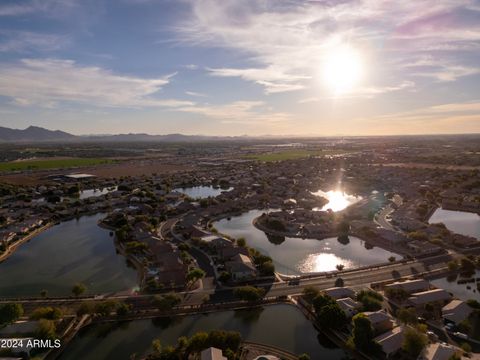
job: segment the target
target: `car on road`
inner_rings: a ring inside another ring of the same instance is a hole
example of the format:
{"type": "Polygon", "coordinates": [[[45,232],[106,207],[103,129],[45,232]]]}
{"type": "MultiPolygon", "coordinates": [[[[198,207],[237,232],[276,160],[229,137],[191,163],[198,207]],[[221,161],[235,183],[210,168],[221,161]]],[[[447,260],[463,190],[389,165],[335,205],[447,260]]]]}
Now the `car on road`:
{"type": "Polygon", "coordinates": [[[466,339],[465,340],[469,338],[467,334],[459,332],[454,332],[453,335],[462,339],[466,339]]]}

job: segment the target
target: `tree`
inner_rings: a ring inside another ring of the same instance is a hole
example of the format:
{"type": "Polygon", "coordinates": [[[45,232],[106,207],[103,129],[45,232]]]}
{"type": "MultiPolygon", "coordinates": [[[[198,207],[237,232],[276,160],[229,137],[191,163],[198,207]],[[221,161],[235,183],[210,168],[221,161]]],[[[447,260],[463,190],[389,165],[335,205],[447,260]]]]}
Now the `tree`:
{"type": "Polygon", "coordinates": [[[335,304],[336,304],[336,301],[331,297],[327,295],[323,294],[318,294],[313,300],[313,306],[314,308],[316,313],[318,314],[323,307],[328,305],[335,304]]]}
{"type": "Polygon", "coordinates": [[[357,349],[366,352],[370,352],[374,347],[374,342],[373,340],[374,336],[374,332],[370,320],[362,313],[361,313],[354,316],[352,320],[353,324],[352,336],[352,340],[354,344],[357,349]]]}
{"type": "Polygon", "coordinates": [[[451,271],[456,271],[458,268],[458,264],[456,260],[452,260],[450,261],[449,261],[447,265],[450,272],[451,271]]]}
{"type": "Polygon", "coordinates": [[[40,307],[35,309],[30,316],[30,319],[37,320],[42,319],[55,320],[59,319],[63,316],[63,312],[58,308],[54,307],[47,306],[49,307],[40,307]]]}
{"type": "Polygon", "coordinates": [[[404,338],[402,346],[402,349],[412,356],[413,358],[417,358],[422,351],[428,343],[428,339],[426,335],[412,328],[406,328],[404,334],[404,338]]]}
{"type": "Polygon", "coordinates": [[[40,339],[47,340],[54,340],[56,337],[56,327],[54,321],[45,319],[40,319],[38,322],[37,327],[35,332],[35,336],[40,339]]]}
{"type": "Polygon", "coordinates": [[[181,300],[180,296],[174,293],[170,293],[168,294],[163,295],[159,296],[156,296],[153,301],[154,301],[155,306],[156,306],[162,311],[168,311],[179,304],[180,304],[181,300]]]}
{"type": "Polygon", "coordinates": [[[106,300],[108,301],[103,301],[95,304],[94,308],[94,312],[101,315],[102,316],[108,316],[114,311],[117,306],[117,302],[113,300],[106,300]]]}
{"type": "Polygon", "coordinates": [[[186,276],[186,279],[188,283],[192,284],[194,283],[205,276],[205,272],[201,269],[197,268],[193,268],[195,269],[190,270],[186,276]]]}
{"type": "Polygon", "coordinates": [[[338,271],[342,271],[344,269],[345,265],[343,264],[338,264],[337,263],[336,268],[338,271]]]}
{"type": "Polygon", "coordinates": [[[118,316],[124,316],[128,314],[132,309],[132,305],[124,302],[120,302],[117,307],[116,312],[118,316]]]}
{"type": "Polygon", "coordinates": [[[310,360],[310,356],[308,354],[304,353],[298,356],[298,360],[310,360]]]}
{"type": "Polygon", "coordinates": [[[234,296],[242,300],[249,301],[257,301],[263,298],[265,291],[263,288],[258,288],[251,286],[242,286],[244,287],[239,287],[234,290],[234,296]]]}
{"type": "Polygon", "coordinates": [[[395,300],[399,302],[402,302],[406,300],[410,296],[408,292],[402,288],[390,288],[385,290],[385,295],[390,299],[395,300]]]}
{"type": "Polygon", "coordinates": [[[72,288],[72,292],[76,298],[77,297],[78,297],[86,291],[86,286],[82,283],[76,283],[72,288]]]}
{"type": "Polygon", "coordinates": [[[227,282],[232,278],[231,273],[224,271],[220,274],[220,275],[218,279],[219,281],[223,282],[227,282]]]}
{"type": "Polygon", "coordinates": [[[303,296],[306,301],[310,303],[312,303],[314,299],[318,294],[319,296],[319,290],[316,288],[312,286],[308,286],[303,289],[303,296]]]}
{"type": "Polygon", "coordinates": [[[395,262],[396,261],[396,257],[394,256],[390,256],[388,259],[389,262],[395,262]]]}
{"type": "Polygon", "coordinates": [[[336,302],[335,302],[322,307],[317,313],[317,317],[319,321],[320,326],[329,329],[337,329],[342,328],[345,324],[347,320],[345,313],[339,306],[336,302]]]}
{"type": "Polygon", "coordinates": [[[336,279],[335,283],[335,287],[343,287],[344,285],[344,281],[343,279],[339,277],[339,278],[336,279]]]}
{"type": "Polygon", "coordinates": [[[275,273],[275,266],[274,266],[272,261],[266,261],[259,266],[259,270],[262,276],[273,276],[275,273]]]}
{"type": "Polygon", "coordinates": [[[92,314],[94,311],[94,304],[90,302],[82,302],[77,310],[77,315],[80,316],[88,314],[92,314]]]}
{"type": "Polygon", "coordinates": [[[357,295],[357,300],[361,302],[363,306],[363,311],[376,311],[381,309],[382,307],[383,296],[380,294],[372,290],[361,290],[357,295]]]}
{"type": "Polygon", "coordinates": [[[42,290],[41,290],[40,294],[42,298],[46,298],[48,294],[48,291],[44,289],[42,290]]]}
{"type": "Polygon", "coordinates": [[[241,237],[242,238],[238,238],[236,241],[237,245],[240,247],[244,247],[246,246],[246,242],[245,238],[241,237]]]}
{"type": "Polygon", "coordinates": [[[7,325],[12,323],[19,319],[24,314],[24,310],[22,305],[21,304],[11,303],[7,303],[9,304],[0,305],[0,326],[7,325]]]}
{"type": "Polygon", "coordinates": [[[413,325],[417,323],[417,316],[416,312],[414,308],[407,308],[409,309],[403,308],[401,308],[397,310],[397,318],[404,324],[411,324],[413,325]]]}
{"type": "Polygon", "coordinates": [[[460,347],[461,347],[462,350],[467,353],[471,353],[472,352],[472,348],[470,344],[466,342],[463,342],[460,347]]]}

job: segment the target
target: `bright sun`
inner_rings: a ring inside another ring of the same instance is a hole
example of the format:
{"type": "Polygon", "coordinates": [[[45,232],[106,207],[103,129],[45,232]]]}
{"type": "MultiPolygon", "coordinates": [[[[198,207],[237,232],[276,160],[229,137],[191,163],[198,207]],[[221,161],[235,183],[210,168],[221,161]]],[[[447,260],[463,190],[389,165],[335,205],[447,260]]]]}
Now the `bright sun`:
{"type": "Polygon", "coordinates": [[[331,51],[325,60],[323,70],[324,80],[329,87],[336,95],[350,92],[358,83],[361,79],[363,70],[362,67],[362,62],[359,53],[349,46],[340,46],[331,51]]]}

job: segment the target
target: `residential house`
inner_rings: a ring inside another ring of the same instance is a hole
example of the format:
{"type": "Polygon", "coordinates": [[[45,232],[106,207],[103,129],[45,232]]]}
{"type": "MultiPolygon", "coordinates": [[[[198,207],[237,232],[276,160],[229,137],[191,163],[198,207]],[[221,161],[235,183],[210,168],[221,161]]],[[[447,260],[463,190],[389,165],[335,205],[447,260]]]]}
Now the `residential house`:
{"type": "Polygon", "coordinates": [[[241,254],[236,254],[231,260],[226,262],[225,265],[226,270],[232,275],[232,280],[245,280],[250,279],[256,277],[257,273],[256,268],[249,257],[245,255],[241,254]]]}
{"type": "Polygon", "coordinates": [[[389,358],[396,354],[402,347],[404,339],[404,328],[399,326],[398,326],[374,338],[374,341],[379,344],[381,348],[383,353],[385,354],[386,358],[389,358]]]}
{"type": "Polygon", "coordinates": [[[454,299],[449,303],[442,308],[442,316],[445,322],[449,322],[453,323],[458,324],[469,317],[473,310],[466,302],[459,300],[454,299]]]}
{"type": "Polygon", "coordinates": [[[392,329],[395,324],[394,319],[386,312],[382,310],[372,312],[364,312],[364,314],[370,321],[375,333],[377,334],[381,334],[392,329]]]}
{"type": "Polygon", "coordinates": [[[435,303],[443,305],[452,298],[451,294],[446,291],[442,289],[435,289],[431,290],[415,293],[414,292],[408,300],[411,304],[417,308],[422,308],[425,304],[430,303],[435,303]]]}
{"type": "Polygon", "coordinates": [[[432,343],[427,346],[417,359],[420,360],[448,360],[452,358],[455,354],[460,355],[462,354],[462,351],[459,349],[450,345],[439,343],[432,343]]]}
{"type": "Polygon", "coordinates": [[[211,348],[206,349],[201,352],[201,357],[200,355],[201,360],[227,360],[227,358],[223,356],[222,351],[223,350],[213,347],[209,347],[211,348]]]}
{"type": "Polygon", "coordinates": [[[413,279],[415,280],[410,280],[399,282],[395,282],[384,286],[384,290],[391,289],[401,289],[410,294],[418,292],[426,291],[430,289],[430,283],[427,281],[423,279],[413,279]]]}
{"type": "Polygon", "coordinates": [[[348,297],[354,299],[355,297],[355,293],[352,289],[344,287],[332,287],[334,288],[330,288],[323,291],[325,295],[327,295],[335,299],[347,298],[348,297]]]}
{"type": "Polygon", "coordinates": [[[351,318],[356,314],[357,314],[362,304],[350,298],[340,298],[342,299],[337,299],[336,301],[339,306],[345,313],[347,317],[347,318],[351,318]]]}

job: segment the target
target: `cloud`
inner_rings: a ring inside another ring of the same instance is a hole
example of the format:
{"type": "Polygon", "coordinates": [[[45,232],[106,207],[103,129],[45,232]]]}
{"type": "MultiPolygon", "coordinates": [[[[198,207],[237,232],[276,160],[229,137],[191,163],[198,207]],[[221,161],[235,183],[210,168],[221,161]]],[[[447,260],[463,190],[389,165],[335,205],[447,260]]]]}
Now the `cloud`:
{"type": "Polygon", "coordinates": [[[207,97],[207,95],[206,94],[192,91],[185,91],[185,95],[186,94],[190,96],[199,97],[207,97]]]}
{"type": "Polygon", "coordinates": [[[20,2],[0,5],[0,16],[20,16],[30,14],[38,14],[40,13],[45,14],[48,16],[55,16],[71,10],[75,8],[80,4],[80,0],[28,0],[20,2]]]}
{"type": "Polygon", "coordinates": [[[174,109],[176,110],[190,113],[199,114],[212,119],[218,120],[222,123],[227,124],[232,124],[236,123],[240,124],[269,123],[276,124],[291,120],[290,114],[278,112],[272,112],[265,108],[265,103],[261,101],[236,101],[231,103],[219,105],[205,104],[174,109]]]}
{"type": "Polygon", "coordinates": [[[28,31],[10,31],[0,30],[0,52],[30,52],[34,50],[45,51],[52,51],[61,49],[70,43],[70,39],[67,35],[46,34],[36,33],[28,31]]]}
{"type": "Polygon", "coordinates": [[[236,77],[261,85],[267,94],[280,92],[301,90],[311,85],[308,80],[319,75],[319,68],[330,51],[340,44],[347,43],[377,61],[370,65],[388,76],[379,75],[374,88],[390,88],[404,80],[413,81],[413,77],[420,75],[438,81],[452,81],[461,77],[476,74],[472,66],[467,64],[464,57],[453,58],[446,53],[460,49],[473,52],[478,51],[480,40],[480,13],[474,1],[467,0],[425,1],[408,0],[399,2],[386,2],[373,0],[309,1],[267,0],[261,2],[252,0],[237,1],[233,0],[187,0],[191,8],[191,16],[173,28],[180,42],[201,46],[211,46],[232,49],[249,65],[245,67],[231,66],[209,69],[211,76],[236,77]],[[418,74],[415,69],[394,65],[415,61],[428,53],[434,53],[436,59],[444,67],[439,71],[435,67],[418,74]]]}
{"type": "Polygon", "coordinates": [[[108,70],[97,67],[80,66],[75,61],[55,59],[24,59],[19,63],[9,65],[3,64],[0,68],[0,95],[10,98],[15,104],[24,106],[33,105],[47,107],[52,107],[60,103],[76,103],[102,107],[130,107],[130,108],[163,106],[168,107],[188,106],[195,104],[192,102],[173,99],[158,99],[154,95],[161,90],[163,86],[167,85],[174,74],[154,79],[147,79],[129,76],[117,75],[108,70]]]}

